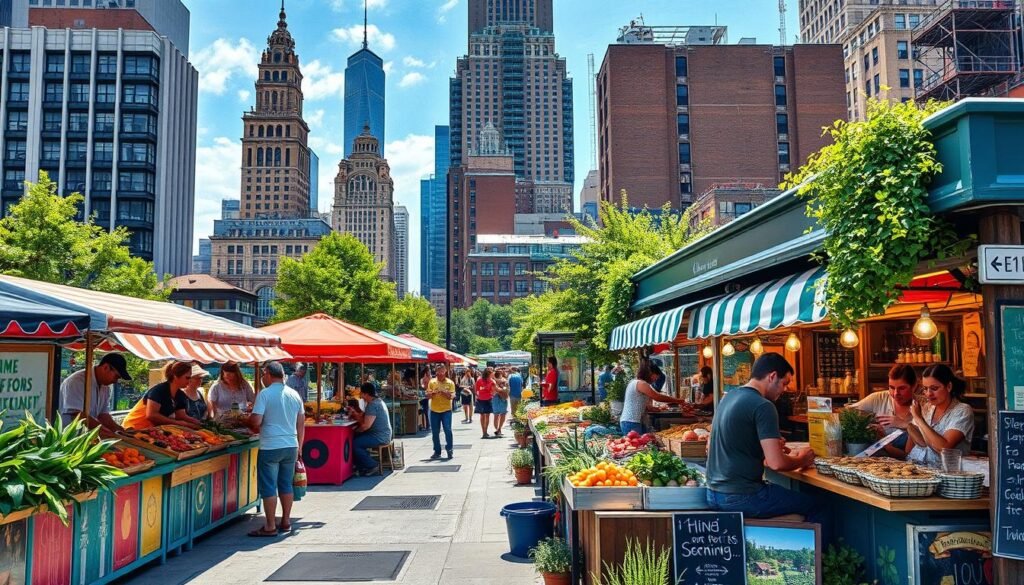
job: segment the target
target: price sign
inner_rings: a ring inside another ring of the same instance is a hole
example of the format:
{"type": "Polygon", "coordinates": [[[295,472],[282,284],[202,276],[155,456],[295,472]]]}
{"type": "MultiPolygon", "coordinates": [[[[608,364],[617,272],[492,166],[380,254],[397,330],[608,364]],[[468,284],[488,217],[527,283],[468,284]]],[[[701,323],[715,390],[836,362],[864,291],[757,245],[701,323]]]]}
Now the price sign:
{"type": "Polygon", "coordinates": [[[998,433],[997,476],[994,487],[995,495],[995,522],[993,528],[993,551],[995,555],[1004,557],[1024,560],[1024,412],[1000,411],[998,416],[996,433],[998,433]]]}
{"type": "Polygon", "coordinates": [[[689,512],[673,514],[673,537],[674,585],[746,585],[746,549],[743,530],[743,515],[739,512],[689,512]]]}
{"type": "Polygon", "coordinates": [[[6,428],[10,428],[30,413],[38,423],[47,420],[47,411],[49,407],[50,385],[54,352],[49,346],[5,345],[0,352],[0,411],[5,411],[3,419],[6,428]]]}
{"type": "Polygon", "coordinates": [[[1002,305],[1000,309],[999,316],[1003,382],[1003,386],[1007,409],[1016,410],[1024,408],[1024,307],[1020,306],[1002,305]]]}

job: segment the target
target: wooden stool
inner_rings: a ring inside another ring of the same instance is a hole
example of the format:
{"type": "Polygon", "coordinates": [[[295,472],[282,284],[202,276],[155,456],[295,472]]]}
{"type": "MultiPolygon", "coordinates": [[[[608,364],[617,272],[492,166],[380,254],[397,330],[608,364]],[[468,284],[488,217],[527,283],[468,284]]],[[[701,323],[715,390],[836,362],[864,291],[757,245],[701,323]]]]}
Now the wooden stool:
{"type": "Polygon", "coordinates": [[[385,453],[387,456],[387,463],[388,469],[394,471],[394,450],[393,441],[386,444],[379,445],[374,447],[370,447],[366,450],[370,453],[370,455],[376,458],[378,462],[378,471],[377,475],[382,475],[383,473],[385,463],[384,460],[385,453]]]}

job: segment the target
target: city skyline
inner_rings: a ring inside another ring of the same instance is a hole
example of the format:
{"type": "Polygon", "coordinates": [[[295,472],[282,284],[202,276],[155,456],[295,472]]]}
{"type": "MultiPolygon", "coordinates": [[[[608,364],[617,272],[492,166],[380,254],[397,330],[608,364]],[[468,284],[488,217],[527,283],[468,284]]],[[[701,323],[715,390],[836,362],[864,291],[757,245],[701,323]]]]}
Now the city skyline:
{"type": "MultiPolygon", "coordinates": [[[[384,147],[395,183],[395,202],[410,209],[409,235],[420,234],[420,180],[434,172],[434,127],[448,122],[448,81],[467,44],[468,8],[466,0],[434,0],[419,2],[396,0],[369,0],[368,47],[383,58],[387,79],[386,125],[389,133],[384,147]]],[[[253,104],[252,81],[267,32],[273,29],[280,6],[279,0],[260,0],[242,14],[230,0],[184,0],[192,14],[190,57],[200,73],[199,131],[197,163],[195,238],[211,234],[213,219],[219,217],[221,198],[239,198],[239,116],[253,104]]],[[[562,0],[553,7],[559,54],[564,57],[573,83],[576,154],[574,194],[591,168],[586,55],[593,52],[598,63],[620,27],[642,14],[649,24],[706,24],[716,22],[728,26],[730,42],[753,35],[765,42],[778,42],[776,5],[752,0],[734,0],[716,8],[719,15],[730,14],[728,22],[717,16],[715,7],[685,5],[665,0],[653,0],[628,7],[610,3],[604,11],[586,10],[583,0],[562,0]]],[[[306,118],[310,126],[310,147],[329,163],[320,165],[319,177],[312,178],[323,192],[332,193],[337,160],[343,155],[344,71],[347,57],[360,48],[363,40],[363,3],[356,0],[286,0],[289,22],[303,65],[306,118]]],[[[409,288],[416,292],[421,281],[419,237],[409,237],[409,288]]],[[[797,33],[795,1],[786,15],[790,32],[797,33]]],[[[331,198],[320,197],[320,211],[328,210],[331,198]]]]}

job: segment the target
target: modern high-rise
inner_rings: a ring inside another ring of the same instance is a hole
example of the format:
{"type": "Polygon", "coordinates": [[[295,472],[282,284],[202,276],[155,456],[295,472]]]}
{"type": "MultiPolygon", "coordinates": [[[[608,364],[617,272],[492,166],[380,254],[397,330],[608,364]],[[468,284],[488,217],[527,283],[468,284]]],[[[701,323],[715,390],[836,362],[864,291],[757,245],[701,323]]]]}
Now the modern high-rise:
{"type": "Polygon", "coordinates": [[[408,268],[409,246],[409,214],[406,206],[395,206],[394,211],[394,247],[396,291],[399,299],[404,298],[408,291],[408,268]]]}
{"type": "Polygon", "coordinates": [[[456,76],[450,80],[450,105],[451,167],[461,166],[465,155],[477,142],[482,131],[490,124],[497,128],[513,155],[515,176],[521,183],[520,192],[525,194],[516,210],[523,213],[546,213],[572,210],[574,170],[574,153],[572,111],[572,81],[566,77],[566,61],[556,53],[552,17],[552,0],[474,0],[469,3],[469,26],[468,53],[457,61],[456,76]]]}
{"type": "MultiPolygon", "coordinates": [[[[187,47],[178,47],[164,31],[136,24],[137,11],[125,10],[102,15],[81,26],[56,29],[40,26],[0,29],[0,45],[4,47],[0,111],[4,124],[1,142],[3,175],[0,213],[22,197],[24,180],[35,181],[40,171],[46,171],[62,193],[81,192],[85,197],[81,216],[93,215],[97,224],[109,229],[124,225],[130,232],[129,246],[133,255],[153,261],[156,273],[178,275],[190,272],[192,263],[198,74],[187,58],[187,47]]],[[[165,2],[183,10],[187,28],[188,12],[178,0],[165,2]]],[[[41,11],[52,17],[62,15],[57,9],[41,11]]],[[[19,23],[20,13],[16,9],[11,17],[19,23]]]]}
{"type": "Polygon", "coordinates": [[[419,235],[420,247],[420,295],[429,299],[430,289],[428,243],[429,239],[429,224],[430,200],[433,177],[420,179],[420,231],[419,235]]]}
{"type": "Polygon", "coordinates": [[[679,44],[657,40],[609,44],[597,77],[598,146],[601,199],[618,203],[621,191],[627,191],[630,207],[658,209],[667,203],[674,209],[686,209],[697,195],[719,183],[742,181],[773,187],[828,142],[821,129],[846,116],[841,48],[837,45],[798,45],[782,47],[752,44],[679,44]]]}
{"type": "Polygon", "coordinates": [[[350,233],[366,245],[376,262],[382,264],[381,277],[391,281],[395,281],[394,213],[393,184],[388,163],[380,154],[378,139],[371,134],[368,126],[364,126],[364,131],[356,138],[352,148],[352,154],[339,162],[335,183],[332,223],[333,230],[343,233],[350,233]]]}
{"type": "Polygon", "coordinates": [[[6,6],[10,7],[10,27],[25,28],[32,26],[42,26],[53,29],[100,29],[151,30],[167,38],[186,56],[189,50],[190,12],[180,0],[1,0],[0,5],[0,19],[6,6]]]}
{"type": "Polygon", "coordinates": [[[428,240],[427,251],[430,289],[445,290],[446,260],[448,256],[447,221],[447,185],[446,176],[450,165],[449,146],[450,134],[448,126],[437,125],[435,129],[434,141],[435,149],[434,172],[431,182],[431,190],[428,223],[428,240]]]}
{"type": "Polygon", "coordinates": [[[365,126],[369,128],[369,133],[377,139],[380,149],[380,155],[384,157],[385,131],[385,76],[383,60],[368,47],[367,28],[364,20],[364,36],[361,49],[349,57],[345,71],[344,122],[344,146],[346,159],[352,154],[356,138],[362,134],[365,126]]]}
{"type": "Polygon", "coordinates": [[[309,211],[311,215],[315,215],[319,213],[318,204],[319,206],[319,157],[312,149],[308,149],[309,161],[309,167],[308,174],[310,187],[309,188],[309,211]]]}

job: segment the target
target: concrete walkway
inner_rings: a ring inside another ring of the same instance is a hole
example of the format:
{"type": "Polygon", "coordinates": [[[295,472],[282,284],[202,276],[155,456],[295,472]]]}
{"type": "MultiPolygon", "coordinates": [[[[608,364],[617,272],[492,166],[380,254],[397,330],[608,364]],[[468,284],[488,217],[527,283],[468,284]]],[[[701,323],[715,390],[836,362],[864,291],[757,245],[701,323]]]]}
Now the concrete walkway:
{"type": "Polygon", "coordinates": [[[456,473],[408,473],[402,470],[371,478],[353,478],[341,486],[311,486],[306,497],[295,504],[293,535],[269,539],[247,537],[246,532],[263,524],[261,519],[249,515],[199,540],[193,550],[168,560],[166,565],[155,564],[122,582],[133,584],[207,584],[224,585],[261,583],[299,552],[411,551],[396,580],[386,582],[413,585],[530,585],[541,582],[529,560],[510,557],[504,519],[498,513],[506,503],[530,500],[536,496],[532,486],[515,486],[505,460],[514,443],[508,430],[504,439],[481,440],[479,423],[461,424],[461,412],[453,420],[455,456],[452,461],[430,462],[431,440],[428,434],[403,439],[406,465],[461,465],[456,473]],[[442,496],[435,511],[351,511],[367,495],[382,496],[436,495],[442,496]]]}

